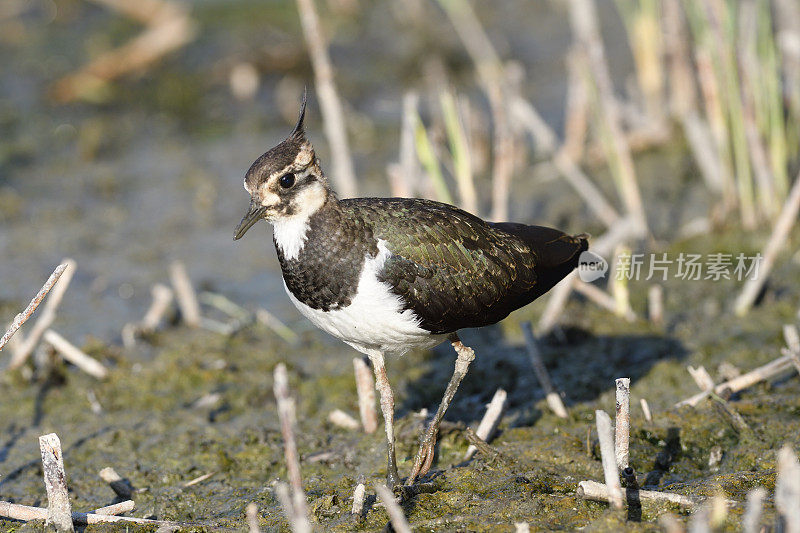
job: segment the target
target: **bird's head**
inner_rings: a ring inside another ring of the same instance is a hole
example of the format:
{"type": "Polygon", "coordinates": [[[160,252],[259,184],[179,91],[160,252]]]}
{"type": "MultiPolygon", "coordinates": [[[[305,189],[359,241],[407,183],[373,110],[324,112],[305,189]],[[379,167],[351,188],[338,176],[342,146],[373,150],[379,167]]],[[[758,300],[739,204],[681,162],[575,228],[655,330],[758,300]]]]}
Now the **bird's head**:
{"type": "Polygon", "coordinates": [[[244,179],[244,187],[251,196],[250,207],[234,232],[234,240],[241,238],[249,228],[262,219],[272,222],[298,217],[307,218],[324,204],[330,192],[327,180],[321,170],[312,145],[305,137],[303,126],[306,104],[306,95],[304,91],[299,117],[293,130],[286,139],[259,157],[251,166],[244,179]]]}

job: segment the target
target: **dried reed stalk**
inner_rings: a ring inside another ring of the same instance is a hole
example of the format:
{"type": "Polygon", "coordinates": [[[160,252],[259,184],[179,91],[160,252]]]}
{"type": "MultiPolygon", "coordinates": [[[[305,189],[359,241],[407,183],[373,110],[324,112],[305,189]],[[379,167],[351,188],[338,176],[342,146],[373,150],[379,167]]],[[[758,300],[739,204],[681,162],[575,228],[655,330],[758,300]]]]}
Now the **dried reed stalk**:
{"type": "Polygon", "coordinates": [[[629,214],[633,215],[633,221],[640,237],[648,233],[647,222],[635,173],[632,157],[623,130],[617,101],[613,93],[613,87],[597,22],[596,7],[593,0],[570,0],[570,18],[572,30],[577,43],[577,48],[584,57],[584,61],[591,73],[597,91],[598,109],[601,115],[601,126],[608,130],[607,139],[613,151],[614,166],[619,192],[629,214]]]}
{"type": "Polygon", "coordinates": [[[478,203],[472,170],[472,163],[469,143],[457,108],[455,96],[451,92],[445,91],[440,94],[441,107],[451,151],[453,164],[453,172],[458,188],[461,207],[471,213],[478,214],[478,203]]]}
{"type": "Polygon", "coordinates": [[[360,426],[358,421],[354,417],[339,409],[335,409],[329,413],[328,418],[329,422],[339,427],[350,430],[357,430],[360,426]]]}
{"type": "Polygon", "coordinates": [[[527,349],[530,360],[538,381],[545,392],[548,405],[553,412],[560,418],[567,418],[567,411],[559,394],[553,385],[548,372],[541,358],[537,342],[529,322],[525,322],[520,325],[524,335],[527,349]]]}
{"type": "Polygon", "coordinates": [[[354,197],[357,193],[357,186],[347,134],[346,123],[340,98],[334,80],[334,74],[327,48],[327,44],[313,0],[297,0],[297,4],[304,36],[307,44],[315,76],[317,93],[323,120],[323,125],[330,147],[332,170],[332,175],[336,181],[336,188],[343,197],[354,197]]]}
{"type": "Polygon", "coordinates": [[[616,463],[614,443],[614,431],[612,427],[610,417],[602,410],[596,410],[596,423],[600,445],[602,463],[605,480],[605,485],[608,490],[608,500],[614,508],[619,509],[623,508],[623,494],[619,476],[619,471],[616,463]]]}
{"type": "Polygon", "coordinates": [[[118,497],[127,499],[131,497],[133,492],[131,484],[125,480],[111,467],[104,467],[98,474],[110,487],[118,497]]]}
{"type": "Polygon", "coordinates": [[[615,420],[615,456],[618,469],[623,470],[629,466],[629,447],[630,425],[630,378],[619,378],[615,380],[616,401],[615,406],[616,413],[615,420]]]}
{"type": "Polygon", "coordinates": [[[746,505],[745,512],[742,518],[742,529],[744,533],[760,533],[761,529],[760,523],[763,501],[767,494],[766,490],[760,487],[758,487],[749,491],[746,498],[746,505]]]}
{"type": "MultiPolygon", "coordinates": [[[[574,290],[601,307],[616,314],[619,310],[617,302],[614,298],[602,289],[593,284],[584,282],[577,278],[573,284],[574,290]]],[[[632,322],[636,320],[637,316],[635,312],[629,307],[622,310],[623,316],[627,321],[632,322]]]]}
{"type": "Polygon", "coordinates": [[[701,390],[709,392],[714,389],[714,382],[707,370],[701,365],[696,368],[690,365],[686,368],[697,385],[701,390]]]}
{"type": "Polygon", "coordinates": [[[258,518],[258,508],[256,504],[251,502],[246,506],[245,513],[249,533],[261,533],[258,518]]]}
{"type": "Polygon", "coordinates": [[[800,208],[800,173],[794,183],[788,197],[774,226],[773,231],[763,251],[763,259],[759,267],[757,276],[746,281],[734,305],[734,309],[737,315],[743,316],[750,310],[768,277],[771,271],[777,256],[787,242],[789,233],[796,222],[800,208]]]}
{"type": "Polygon", "coordinates": [[[259,323],[263,324],[273,330],[278,335],[288,343],[293,345],[297,343],[299,339],[298,335],[270,312],[262,308],[256,309],[256,319],[259,323]]]}
{"type": "MultiPolygon", "coordinates": [[[[197,33],[197,27],[185,8],[180,7],[175,3],[160,11],[168,16],[159,16],[151,19],[140,34],[118,48],[105,52],[78,71],[58,80],[52,87],[52,94],[56,101],[65,103],[81,98],[93,98],[111,81],[131,72],[140,71],[166,54],[180,48],[193,39],[197,33]]],[[[139,18],[133,13],[141,10],[137,7],[132,7],[138,2],[120,0],[103,2],[109,5],[124,6],[124,13],[139,18]]]]}
{"type": "Polygon", "coordinates": [[[642,398],[640,400],[640,404],[646,421],[648,422],[652,422],[652,416],[649,404],[646,399],[642,398]]]}
{"type": "Polygon", "coordinates": [[[359,516],[363,513],[364,509],[365,499],[365,487],[364,483],[358,483],[354,489],[353,502],[351,510],[351,514],[359,516]]]}
{"type": "Polygon", "coordinates": [[[45,303],[41,313],[28,334],[13,355],[8,367],[10,371],[22,365],[38,343],[44,333],[54,321],[58,308],[69,285],[76,268],[76,262],[71,259],[64,259],[61,264],[66,264],[66,268],[62,272],[60,279],[56,279],[52,288],[52,292],[45,303]]]}
{"type": "Polygon", "coordinates": [[[65,471],[60,441],[55,433],[39,436],[39,441],[44,479],[48,497],[47,522],[48,526],[53,528],[60,533],[74,531],[65,471]]]}
{"type": "MultiPolygon", "coordinates": [[[[714,394],[722,394],[728,391],[731,393],[735,393],[745,389],[759,382],[781,374],[792,367],[791,355],[785,355],[772,361],[745,374],[741,375],[715,386],[713,390],[714,394]]],[[[710,391],[704,391],[675,404],[675,407],[690,406],[694,406],[708,396],[710,391]]]]}
{"type": "Polygon", "coordinates": [[[135,502],[131,500],[126,500],[121,502],[99,508],[94,511],[94,514],[112,516],[120,515],[121,514],[135,510],[135,502]]]}
{"type": "Polygon", "coordinates": [[[51,329],[48,329],[44,334],[44,341],[51,345],[63,358],[88,374],[98,379],[105,379],[108,374],[108,370],[101,363],[94,359],[72,344],[59,334],[51,329]]]}
{"type": "Polygon", "coordinates": [[[180,261],[173,261],[170,265],[169,269],[171,282],[175,291],[182,318],[187,325],[191,327],[199,327],[201,320],[201,313],[195,290],[186,271],[185,265],[180,261]]]}
{"type": "Polygon", "coordinates": [[[395,167],[391,167],[389,173],[392,195],[399,197],[413,197],[419,185],[419,162],[416,155],[415,138],[414,134],[415,126],[415,117],[418,112],[419,95],[413,91],[409,91],[403,94],[402,107],[402,115],[399,152],[399,164],[395,167]]]}
{"type": "Polygon", "coordinates": [[[377,484],[374,486],[378,496],[383,503],[386,510],[389,515],[392,527],[396,533],[412,533],[411,528],[402,510],[395,500],[394,495],[391,490],[381,484],[377,484]]]}
{"type": "Polygon", "coordinates": [[[152,301],[151,305],[145,314],[140,324],[142,331],[147,332],[152,332],[158,327],[163,317],[169,309],[173,299],[173,290],[161,283],[157,283],[151,288],[152,301]]]}
{"type": "Polygon", "coordinates": [[[494,162],[492,170],[492,206],[491,219],[499,221],[507,220],[511,178],[513,173],[514,151],[514,139],[509,118],[509,113],[504,92],[506,77],[501,61],[468,1],[454,0],[439,0],[467,52],[475,65],[480,81],[489,101],[493,122],[493,144],[492,149],[494,162]]]}
{"type": "Polygon", "coordinates": [[[654,324],[659,325],[663,324],[663,312],[664,308],[663,301],[663,286],[656,284],[650,286],[648,290],[648,315],[650,319],[654,324]]]}
{"type": "MultiPolygon", "coordinates": [[[[133,523],[147,525],[161,526],[172,529],[180,527],[189,527],[189,524],[180,524],[176,522],[109,515],[90,513],[72,512],[71,519],[74,524],[87,525],[106,523],[133,523]]],[[[43,520],[47,519],[48,510],[43,508],[21,505],[8,502],[0,501],[0,516],[22,521],[43,520]]]]}
{"type": "MultiPolygon", "coordinates": [[[[477,436],[483,440],[488,442],[496,430],[504,410],[507,396],[507,392],[500,387],[495,393],[492,399],[488,405],[486,411],[475,432],[477,436]]],[[[464,455],[463,460],[469,460],[473,456],[477,449],[474,445],[470,445],[464,455]]]]}
{"type": "Polygon", "coordinates": [[[274,373],[274,389],[284,442],[284,449],[289,481],[292,489],[292,494],[289,500],[291,506],[285,509],[289,515],[290,523],[295,533],[311,531],[311,525],[309,520],[306,499],[302,486],[299,459],[296,446],[294,429],[296,425],[295,404],[294,399],[289,395],[287,370],[285,365],[281,363],[276,366],[274,373]]]}
{"type": "MultiPolygon", "coordinates": [[[[579,482],[577,493],[578,497],[594,501],[606,502],[610,503],[612,496],[606,484],[588,480],[579,482]]],[[[640,500],[649,501],[674,503],[684,507],[693,507],[698,503],[692,498],[674,493],[639,490],[636,493],[640,500]]]]}
{"type": "Polygon", "coordinates": [[[800,464],[791,446],[787,445],[783,446],[777,455],[777,466],[778,474],[775,489],[775,506],[782,520],[783,530],[787,533],[800,533],[800,464]]]}
{"type": "Polygon", "coordinates": [[[360,416],[362,425],[365,432],[369,434],[376,431],[378,424],[377,411],[375,405],[375,389],[371,371],[366,358],[354,358],[353,361],[360,416]]]}
{"type": "Polygon", "coordinates": [[[35,311],[49,292],[60,278],[68,266],[68,262],[58,265],[48,279],[28,305],[25,310],[17,315],[8,329],[0,340],[0,352],[11,338],[30,317],[35,311]]]}
{"type": "Polygon", "coordinates": [[[775,20],[777,28],[776,40],[781,52],[784,81],[784,91],[789,103],[789,107],[797,121],[800,117],[800,8],[794,0],[773,0],[776,13],[775,20]]]}

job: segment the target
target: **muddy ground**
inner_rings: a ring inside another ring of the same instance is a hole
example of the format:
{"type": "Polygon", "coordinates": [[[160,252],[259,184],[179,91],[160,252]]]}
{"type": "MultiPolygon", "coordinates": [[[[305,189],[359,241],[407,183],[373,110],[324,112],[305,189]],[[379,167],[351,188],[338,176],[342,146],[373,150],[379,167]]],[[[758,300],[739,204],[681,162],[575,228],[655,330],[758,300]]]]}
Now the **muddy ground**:
{"type": "MultiPolygon", "coordinates": [[[[287,475],[272,388],[273,367],[286,362],[298,410],[298,440],[304,485],[315,521],[323,531],[381,530],[388,521],[370,486],[385,477],[383,428],[371,435],[334,428],[326,419],[333,408],[357,415],[351,348],[311,328],[285,299],[266,227],[256,227],[235,247],[230,236],[248,203],[240,182],[251,161],[289,132],[301,86],[314,78],[304,50],[294,1],[208,0],[191,4],[201,30],[195,42],[146,71],[112,86],[103,101],[58,106],[47,97],[50,84],[109,47],[138,34],[139,26],[101,7],[77,0],[44,1],[0,29],[3,74],[0,78],[0,321],[8,320],[20,310],[63,256],[75,257],[79,267],[53,327],[112,369],[102,383],[70,367],[48,365],[45,352],[38,370],[2,374],[0,386],[0,500],[45,506],[37,436],[54,431],[61,437],[74,510],[86,511],[111,503],[116,496],[96,473],[110,465],[136,488],[134,516],[173,520],[200,530],[245,530],[244,507],[254,501],[264,531],[288,530],[272,488],[287,475]],[[265,306],[301,335],[298,345],[290,344],[264,326],[250,325],[232,336],[185,328],[177,319],[127,351],[118,337],[123,324],[144,315],[153,283],[167,280],[167,264],[182,259],[198,288],[215,290],[250,309],[265,306]],[[240,61],[257,66],[262,86],[251,101],[236,101],[228,87],[228,71],[240,61]],[[349,515],[353,488],[361,479],[367,483],[371,506],[361,518],[349,515]],[[183,484],[211,472],[212,476],[188,488],[183,484]],[[102,408],[92,412],[90,395],[102,408]]],[[[800,235],[794,232],[758,306],[744,319],[730,312],[740,281],[664,281],[665,323],[657,327],[644,319],[649,282],[631,283],[631,299],[639,320],[629,323],[576,296],[569,302],[558,331],[542,340],[543,358],[567,405],[570,418],[561,421],[549,412],[524,349],[519,322],[539,319],[545,302],[536,302],[494,327],[462,333],[478,356],[449,410],[431,477],[439,490],[407,500],[403,508],[417,531],[512,531],[514,522],[528,521],[533,529],[658,530],[657,516],[669,511],[686,520],[686,509],[645,503],[640,514],[610,511],[606,505],[576,498],[578,481],[603,479],[594,421],[594,409],[614,410],[614,378],[632,378],[631,462],[643,487],[700,497],[721,493],[733,501],[724,529],[737,530],[747,491],[760,485],[768,490],[764,524],[774,523],[775,452],[785,443],[800,451],[800,379],[792,372],[739,393],[730,400],[752,430],[736,430],[709,402],[676,411],[673,403],[698,392],[685,367],[704,365],[718,382],[723,361],[747,371],[780,356],[782,324],[799,321],[800,235]],[[461,426],[476,423],[498,386],[509,392],[509,406],[492,445],[500,454],[461,461],[467,445],[461,426]],[[647,398],[655,420],[645,422],[638,399],[647,398]],[[708,465],[715,446],[724,452],[718,465],[708,465]]],[[[396,159],[403,93],[410,88],[425,92],[432,56],[447,68],[448,81],[479,110],[486,109],[470,61],[442,13],[427,6],[419,28],[409,23],[386,2],[363,3],[360,12],[326,16],[340,91],[346,102],[356,165],[363,194],[387,195],[386,164],[396,159]]],[[[765,244],[766,232],[745,232],[734,225],[691,238],[681,237],[681,227],[708,214],[715,201],[700,181],[687,150],[678,141],[671,148],[637,157],[637,170],[653,235],[647,252],[755,254],[765,244]]],[[[479,14],[500,53],[527,68],[525,93],[559,133],[563,117],[569,26],[562,2],[507,2],[500,10],[479,9],[479,14]]],[[[400,474],[408,473],[422,421],[416,412],[435,409],[454,363],[447,345],[387,361],[397,400],[400,474]]],[[[522,162],[513,182],[512,219],[598,235],[603,231],[564,182],[533,160],[522,162]]],[[[633,68],[622,25],[611,2],[598,3],[616,87],[621,93],[633,68]]],[[[316,103],[312,95],[306,125],[326,166],[330,160],[316,103]]],[[[39,531],[43,524],[0,521],[0,531],[39,531]]],[[[611,198],[614,183],[601,169],[588,171],[611,198]]],[[[430,121],[438,99],[423,93],[422,118],[430,121]]],[[[476,180],[481,198],[490,198],[488,171],[476,180]]],[[[90,526],[86,531],[125,530],[118,527],[90,526]]]]}
{"type": "MultiPolygon", "coordinates": [[[[782,323],[797,322],[798,256],[779,267],[760,306],[743,320],[728,313],[737,282],[667,282],[665,324],[659,328],[642,319],[629,323],[576,298],[569,303],[560,332],[545,339],[543,358],[569,408],[569,418],[561,421],[548,410],[521,342],[519,321],[538,317],[541,302],[514,314],[500,326],[464,332],[463,337],[479,354],[447,415],[449,424],[442,434],[431,478],[440,490],[412,498],[403,506],[415,531],[511,531],[514,522],[528,521],[534,529],[657,530],[656,517],[668,511],[686,518],[686,511],[672,505],[645,503],[640,513],[610,510],[606,504],[583,501],[575,496],[578,480],[603,480],[594,424],[594,409],[613,411],[613,378],[632,377],[631,461],[641,486],[700,497],[722,494],[738,503],[730,509],[725,529],[737,529],[747,491],[760,485],[768,490],[764,523],[774,523],[775,452],[785,443],[800,448],[800,380],[792,373],[734,395],[730,402],[752,430],[737,430],[708,400],[695,408],[673,409],[673,403],[698,391],[684,367],[703,365],[719,380],[718,367],[724,361],[746,371],[780,356],[782,323]],[[459,424],[474,424],[498,386],[509,392],[509,406],[492,445],[500,455],[461,462],[467,443],[459,424]],[[644,421],[638,398],[647,398],[653,412],[653,423],[644,421]],[[723,450],[721,462],[709,467],[710,452],[717,445],[723,450]]],[[[297,400],[303,481],[315,522],[325,531],[372,530],[384,528],[388,517],[380,505],[372,505],[363,517],[350,516],[352,492],[358,480],[377,484],[385,476],[382,431],[369,435],[333,427],[325,418],[335,408],[357,415],[351,349],[307,327],[294,347],[262,326],[253,325],[230,337],[173,325],[141,341],[133,353],[101,341],[87,343],[86,350],[113,369],[109,378],[101,383],[72,368],[57,367],[29,382],[17,373],[3,379],[0,498],[30,505],[46,504],[35,437],[54,430],[61,436],[74,509],[87,510],[111,503],[115,496],[96,473],[111,465],[135,487],[136,516],[151,516],[195,525],[196,530],[245,529],[244,508],[250,501],[258,504],[260,524],[267,530],[288,529],[273,492],[274,482],[287,477],[272,388],[272,372],[277,362],[288,364],[291,390],[297,400]],[[103,411],[93,414],[86,393],[93,392],[103,411]],[[187,489],[182,484],[212,471],[215,475],[187,489]],[[198,404],[208,394],[218,395],[218,401],[198,404]]],[[[409,470],[422,420],[415,414],[422,408],[435,409],[454,360],[446,344],[430,352],[415,352],[387,364],[398,398],[398,452],[401,474],[409,470]]],[[[680,244],[687,249],[724,248],[724,238],[706,237],[680,244]]],[[[4,530],[26,531],[40,526],[3,521],[4,530]]],[[[635,309],[641,310],[644,285],[632,285],[635,309]]]]}

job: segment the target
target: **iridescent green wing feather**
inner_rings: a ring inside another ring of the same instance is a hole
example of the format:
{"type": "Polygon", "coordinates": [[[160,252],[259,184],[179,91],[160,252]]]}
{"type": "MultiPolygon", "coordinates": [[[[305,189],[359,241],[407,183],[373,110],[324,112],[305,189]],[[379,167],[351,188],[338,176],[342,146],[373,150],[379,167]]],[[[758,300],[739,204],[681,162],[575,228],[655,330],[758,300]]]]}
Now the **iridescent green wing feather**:
{"type": "Polygon", "coordinates": [[[391,254],[380,276],[421,320],[423,327],[436,333],[444,333],[467,327],[476,327],[496,322],[515,309],[529,302],[537,286],[537,254],[521,239],[452,206],[426,200],[406,199],[361,199],[343,201],[346,208],[372,228],[374,237],[385,241],[391,254]]]}

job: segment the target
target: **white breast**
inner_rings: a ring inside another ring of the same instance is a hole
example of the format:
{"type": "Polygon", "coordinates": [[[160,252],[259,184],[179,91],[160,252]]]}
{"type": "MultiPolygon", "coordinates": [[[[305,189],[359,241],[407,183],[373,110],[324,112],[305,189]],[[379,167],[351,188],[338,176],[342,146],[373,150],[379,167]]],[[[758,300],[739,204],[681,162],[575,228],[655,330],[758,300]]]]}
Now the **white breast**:
{"type": "Polygon", "coordinates": [[[298,257],[306,242],[309,226],[307,217],[293,217],[289,218],[283,218],[273,222],[273,229],[275,242],[283,254],[286,260],[292,260],[298,257]]]}
{"type": "Polygon", "coordinates": [[[392,293],[388,284],[379,281],[377,276],[386,260],[391,255],[384,240],[378,240],[379,253],[374,257],[367,257],[359,279],[358,288],[355,296],[347,307],[326,312],[312,308],[299,301],[285,286],[287,294],[298,310],[319,328],[349,344],[363,353],[369,353],[378,350],[384,353],[401,355],[413,347],[429,348],[444,341],[445,335],[432,335],[426,330],[420,327],[420,320],[410,309],[403,310],[400,297],[392,293]]]}

